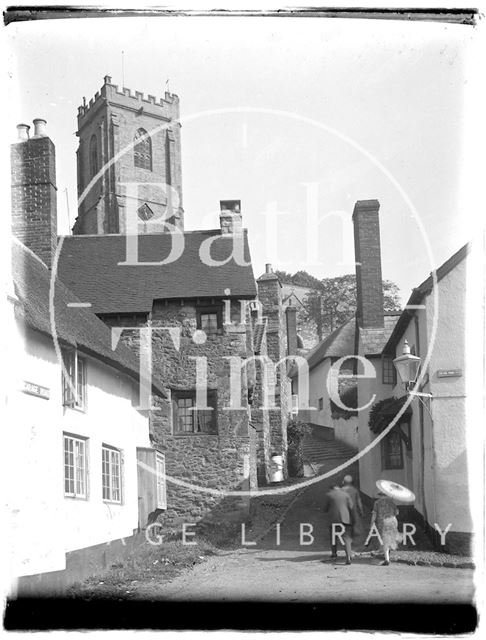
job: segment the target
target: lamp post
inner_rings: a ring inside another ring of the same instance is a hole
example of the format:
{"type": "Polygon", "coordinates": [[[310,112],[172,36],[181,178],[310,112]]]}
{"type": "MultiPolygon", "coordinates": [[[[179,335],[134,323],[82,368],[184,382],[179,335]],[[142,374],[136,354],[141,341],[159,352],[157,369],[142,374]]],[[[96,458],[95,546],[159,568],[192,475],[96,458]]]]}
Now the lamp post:
{"type": "Polygon", "coordinates": [[[418,375],[421,358],[412,354],[407,339],[404,342],[402,355],[393,360],[394,365],[402,382],[405,386],[406,392],[410,395],[432,398],[432,394],[419,392],[413,390],[418,375]]]}
{"type": "MultiPolygon", "coordinates": [[[[409,396],[417,396],[419,401],[427,411],[430,417],[432,426],[431,434],[432,442],[432,451],[434,451],[433,440],[434,440],[433,417],[429,408],[422,398],[424,397],[433,398],[433,394],[414,391],[414,387],[418,376],[421,358],[412,354],[407,339],[404,342],[402,355],[393,360],[394,365],[403,384],[409,396]]],[[[423,510],[423,514],[426,522],[428,522],[426,499],[425,476],[425,456],[424,431],[423,422],[421,418],[420,423],[421,451],[421,490],[423,510]]],[[[433,481],[433,488],[435,494],[435,484],[433,481]]]]}

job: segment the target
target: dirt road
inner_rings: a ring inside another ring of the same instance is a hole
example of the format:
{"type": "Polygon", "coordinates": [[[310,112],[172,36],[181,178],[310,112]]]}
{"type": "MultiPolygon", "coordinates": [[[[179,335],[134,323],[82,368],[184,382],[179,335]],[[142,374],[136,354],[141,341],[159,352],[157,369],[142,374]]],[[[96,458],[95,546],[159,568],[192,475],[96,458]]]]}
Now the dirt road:
{"type": "Polygon", "coordinates": [[[369,602],[470,603],[473,596],[472,570],[411,566],[397,564],[387,567],[379,566],[379,559],[356,560],[351,566],[344,565],[341,557],[340,563],[330,564],[328,555],[311,551],[261,550],[242,550],[222,556],[213,557],[168,584],[160,586],[152,585],[139,588],[138,597],[150,599],[176,600],[250,601],[326,602],[369,602]]]}
{"type": "MultiPolygon", "coordinates": [[[[344,557],[340,557],[337,562],[331,563],[328,536],[328,519],[322,508],[323,496],[332,480],[326,480],[299,492],[282,518],[279,541],[274,527],[255,545],[214,557],[165,585],[139,585],[138,597],[171,600],[256,601],[319,602],[390,602],[471,603],[474,592],[472,569],[412,566],[396,563],[388,567],[380,566],[380,558],[356,557],[351,566],[344,565],[344,557]],[[301,535],[301,525],[307,534],[301,535]]],[[[362,550],[366,531],[356,542],[356,550],[362,550]]],[[[245,541],[252,542],[252,532],[247,531],[245,541]]]]}

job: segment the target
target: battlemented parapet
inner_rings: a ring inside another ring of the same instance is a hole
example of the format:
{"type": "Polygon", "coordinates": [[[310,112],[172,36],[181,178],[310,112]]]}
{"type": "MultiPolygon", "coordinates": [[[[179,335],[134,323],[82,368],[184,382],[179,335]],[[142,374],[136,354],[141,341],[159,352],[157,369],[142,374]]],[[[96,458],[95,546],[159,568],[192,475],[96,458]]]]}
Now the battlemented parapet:
{"type": "Polygon", "coordinates": [[[92,117],[92,113],[102,106],[110,103],[114,106],[119,106],[125,109],[132,109],[136,111],[142,111],[155,118],[159,118],[166,121],[176,121],[179,117],[179,97],[175,94],[165,92],[164,98],[158,98],[150,94],[146,95],[142,92],[133,90],[113,84],[111,76],[107,75],[104,78],[104,83],[99,91],[87,102],[83,97],[83,104],[78,107],[78,129],[81,129],[84,124],[92,117]]]}

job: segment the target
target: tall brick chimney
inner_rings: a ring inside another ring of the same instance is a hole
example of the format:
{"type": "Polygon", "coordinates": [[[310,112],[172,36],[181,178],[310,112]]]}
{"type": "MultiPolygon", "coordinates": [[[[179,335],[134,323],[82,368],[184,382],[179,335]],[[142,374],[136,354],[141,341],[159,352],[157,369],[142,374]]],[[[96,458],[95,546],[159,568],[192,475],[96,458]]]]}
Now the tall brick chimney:
{"type": "Polygon", "coordinates": [[[379,200],[364,200],[356,202],[353,214],[357,290],[357,315],[359,327],[367,328],[384,328],[384,323],[381,260],[379,216],[379,200]]]}
{"type": "Polygon", "coordinates": [[[297,308],[289,305],[285,308],[286,318],[287,344],[287,354],[290,356],[297,355],[298,348],[297,325],[297,308]]]}
{"type": "Polygon", "coordinates": [[[29,126],[24,124],[18,125],[18,141],[11,145],[11,183],[12,205],[12,234],[41,258],[48,268],[51,268],[52,260],[57,245],[57,193],[55,169],[55,146],[45,132],[46,121],[41,118],[34,120],[35,133],[33,137],[29,137],[29,126]]]}

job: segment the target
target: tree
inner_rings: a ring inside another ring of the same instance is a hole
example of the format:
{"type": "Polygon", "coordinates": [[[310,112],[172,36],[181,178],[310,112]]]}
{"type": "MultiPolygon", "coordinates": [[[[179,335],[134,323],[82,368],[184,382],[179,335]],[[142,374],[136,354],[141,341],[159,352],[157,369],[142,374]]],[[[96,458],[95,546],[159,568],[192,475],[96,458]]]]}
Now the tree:
{"type": "MultiPolygon", "coordinates": [[[[349,274],[332,278],[325,278],[321,280],[318,288],[313,292],[307,295],[304,304],[307,317],[315,323],[320,341],[356,314],[356,275],[349,274]]],[[[384,312],[400,311],[399,290],[396,284],[388,280],[383,280],[384,312]]]]}
{"type": "Polygon", "coordinates": [[[307,272],[302,270],[297,272],[293,275],[287,272],[279,270],[276,270],[275,273],[279,278],[281,283],[289,284],[293,284],[293,285],[316,289],[319,288],[321,281],[307,272]]]}

